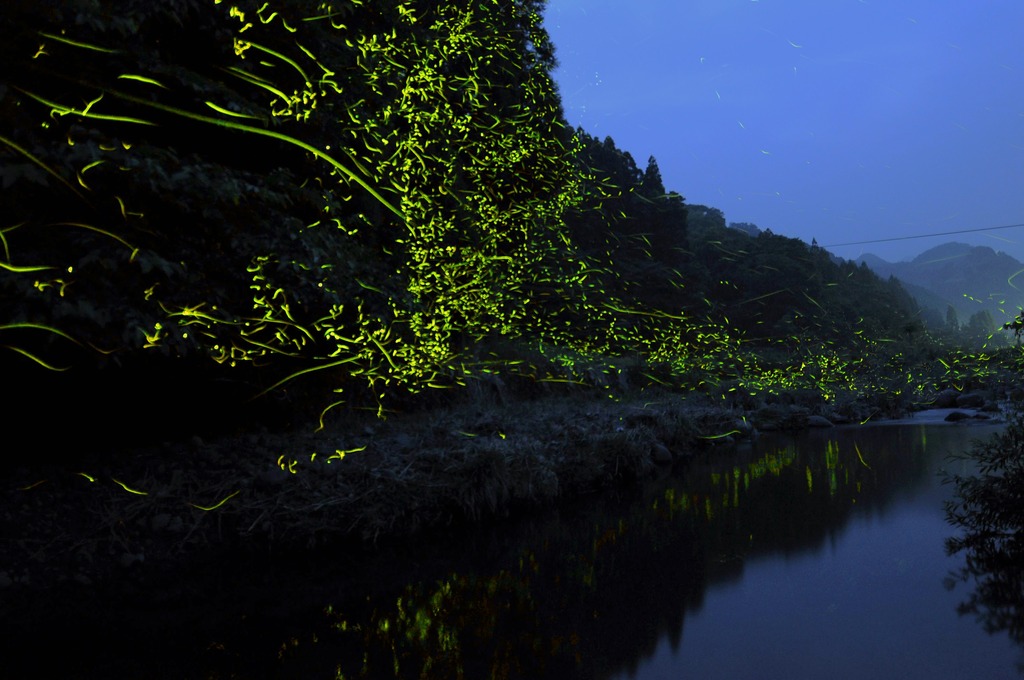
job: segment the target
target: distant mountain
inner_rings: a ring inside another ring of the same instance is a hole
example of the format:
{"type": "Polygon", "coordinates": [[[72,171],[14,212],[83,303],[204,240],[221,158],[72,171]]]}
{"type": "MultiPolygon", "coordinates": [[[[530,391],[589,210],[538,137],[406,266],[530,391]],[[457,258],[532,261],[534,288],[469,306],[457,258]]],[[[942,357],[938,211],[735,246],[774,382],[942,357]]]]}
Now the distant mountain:
{"type": "Polygon", "coordinates": [[[950,304],[955,308],[961,323],[966,323],[970,316],[981,310],[989,310],[998,325],[1011,320],[1024,305],[1024,264],[1003,252],[998,252],[988,247],[951,242],[929,249],[908,262],[892,263],[869,253],[857,259],[857,263],[864,263],[882,278],[893,276],[902,281],[907,291],[914,296],[923,310],[933,309],[944,320],[947,308],[950,304]]]}
{"type": "Polygon", "coordinates": [[[884,278],[888,278],[889,273],[882,273],[895,265],[879,257],[869,253],[868,253],[861,256],[857,261],[858,264],[862,263],[867,264],[868,267],[884,278]]]}

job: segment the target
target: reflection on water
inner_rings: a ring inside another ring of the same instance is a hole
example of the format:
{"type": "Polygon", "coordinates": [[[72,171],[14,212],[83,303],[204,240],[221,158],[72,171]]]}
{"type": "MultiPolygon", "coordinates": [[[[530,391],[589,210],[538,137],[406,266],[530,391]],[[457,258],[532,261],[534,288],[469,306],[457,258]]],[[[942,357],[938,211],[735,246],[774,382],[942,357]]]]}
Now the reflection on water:
{"type": "Polygon", "coordinates": [[[963,555],[962,567],[949,576],[949,587],[956,587],[958,581],[968,585],[970,594],[958,606],[960,613],[973,616],[990,633],[1007,633],[1018,645],[1024,645],[1024,545],[1021,534],[1024,525],[1024,411],[1018,411],[1003,432],[978,444],[970,453],[973,465],[969,475],[950,470],[943,477],[955,488],[955,496],[946,505],[947,520],[960,530],[946,541],[947,553],[963,555]]]}
{"type": "Polygon", "coordinates": [[[957,565],[944,554],[943,542],[951,531],[942,514],[949,488],[939,485],[935,474],[948,453],[968,448],[970,440],[993,432],[993,428],[910,425],[811,432],[794,436],[767,437],[745,450],[710,454],[678,474],[620,498],[595,498],[556,513],[435,546],[407,546],[390,554],[391,562],[336,556],[328,562],[295,558],[248,577],[238,570],[217,576],[215,597],[207,595],[183,612],[134,611],[130,631],[113,627],[83,636],[75,666],[101,665],[104,677],[147,666],[144,657],[165,659],[146,668],[148,677],[454,678],[857,677],[1013,677],[1018,651],[1005,636],[989,636],[973,621],[956,615],[959,593],[945,590],[942,578],[957,565]]]}
{"type": "MultiPolygon", "coordinates": [[[[689,613],[682,639],[663,638],[654,655],[644,661],[635,677],[806,677],[994,678],[1013,677],[1018,653],[1005,637],[988,637],[973,621],[956,616],[957,595],[943,590],[943,578],[955,563],[945,558],[943,540],[951,532],[943,517],[943,499],[949,489],[937,485],[934,473],[947,451],[959,449],[980,432],[960,429],[881,428],[844,437],[825,433],[824,456],[826,477],[837,481],[828,491],[828,502],[817,504],[809,497],[773,516],[785,526],[793,526],[788,518],[803,516],[809,520],[801,525],[803,545],[787,550],[781,537],[760,554],[747,552],[742,579],[726,584],[710,579],[703,609],[689,613]],[[825,518],[808,518],[816,506],[825,518]],[[835,467],[831,450],[840,451],[835,467]]],[[[816,442],[805,438],[794,446],[813,461],[816,442]]],[[[773,506],[767,501],[759,507],[769,513],[773,506]]],[[[818,478],[811,463],[812,480],[818,478]]],[[[759,512],[753,504],[746,512],[759,512]]],[[[796,498],[795,487],[787,497],[796,498]]]]}

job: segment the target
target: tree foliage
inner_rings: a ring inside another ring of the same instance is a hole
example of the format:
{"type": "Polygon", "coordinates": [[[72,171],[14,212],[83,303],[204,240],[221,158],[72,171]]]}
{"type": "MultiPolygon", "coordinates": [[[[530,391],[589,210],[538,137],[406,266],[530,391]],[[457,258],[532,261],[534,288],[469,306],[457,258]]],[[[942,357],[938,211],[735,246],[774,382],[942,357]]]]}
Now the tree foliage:
{"type": "Polygon", "coordinates": [[[80,0],[50,11],[43,5],[25,5],[15,21],[22,32],[4,48],[10,76],[2,91],[3,151],[6,261],[3,297],[20,301],[10,320],[56,328],[113,356],[147,350],[171,356],[205,355],[223,364],[283,365],[302,372],[330,369],[338,381],[414,388],[452,383],[468,349],[488,336],[520,334],[553,285],[567,275],[560,213],[575,198],[576,184],[559,102],[549,76],[554,56],[533,2],[425,2],[137,3],[124,8],[93,0],[80,0]]]}
{"type": "Polygon", "coordinates": [[[314,383],[327,402],[381,406],[386,397],[457,385],[499,372],[550,381],[629,385],[658,383],[712,389],[729,381],[783,390],[802,374],[815,384],[852,381],[849,370],[877,340],[908,341],[916,332],[913,303],[896,282],[882,282],[865,268],[833,260],[820,249],[755,228],[728,229],[722,212],[666,191],[656,159],[650,156],[644,170],[612,141],[567,128],[551,74],[555,51],[542,25],[539,0],[427,2],[423,0],[254,1],[182,0],[160,3],[71,0],[59,3],[16,3],[10,11],[10,39],[0,45],[4,68],[0,91],[0,206],[3,210],[0,339],[14,357],[55,369],[83,361],[100,367],[152,356],[171,366],[187,358],[242,377],[257,391],[314,383]]]}
{"type": "Polygon", "coordinates": [[[971,474],[945,473],[945,481],[955,487],[955,497],[946,504],[947,520],[961,531],[946,542],[947,553],[964,555],[964,566],[951,576],[948,585],[953,588],[957,580],[971,583],[973,590],[958,607],[960,614],[973,614],[991,634],[1006,631],[1014,642],[1024,644],[1024,572],[1022,565],[1021,531],[1024,525],[1024,416],[1017,410],[1005,431],[986,440],[976,442],[972,450],[958,457],[970,462],[971,474]]]}

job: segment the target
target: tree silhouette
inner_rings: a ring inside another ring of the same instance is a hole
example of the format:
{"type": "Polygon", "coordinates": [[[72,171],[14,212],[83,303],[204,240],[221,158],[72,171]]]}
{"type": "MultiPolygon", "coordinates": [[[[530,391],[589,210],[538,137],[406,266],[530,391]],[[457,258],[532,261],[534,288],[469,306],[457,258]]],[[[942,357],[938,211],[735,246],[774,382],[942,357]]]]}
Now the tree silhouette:
{"type": "Polygon", "coordinates": [[[659,167],[653,155],[649,157],[647,165],[640,183],[639,192],[640,194],[649,198],[655,198],[664,196],[666,192],[659,167]]]}

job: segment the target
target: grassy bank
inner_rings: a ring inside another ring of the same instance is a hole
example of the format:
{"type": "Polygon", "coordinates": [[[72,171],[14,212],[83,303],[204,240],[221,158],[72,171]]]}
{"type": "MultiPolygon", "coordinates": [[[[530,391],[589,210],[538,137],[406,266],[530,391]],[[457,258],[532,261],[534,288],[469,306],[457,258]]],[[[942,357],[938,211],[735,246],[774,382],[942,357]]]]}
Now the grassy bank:
{"type": "Polygon", "coordinates": [[[484,522],[594,492],[612,484],[636,481],[702,448],[729,441],[747,428],[736,413],[668,393],[618,401],[583,392],[507,402],[483,399],[381,420],[353,415],[320,432],[265,433],[153,446],[122,457],[86,454],[75,465],[38,463],[12,471],[5,480],[0,586],[38,588],[65,581],[87,585],[222,548],[264,550],[320,546],[341,541],[368,544],[455,524],[484,522]]]}
{"type": "Polygon", "coordinates": [[[638,483],[702,451],[735,444],[756,435],[757,429],[795,428],[839,422],[856,422],[877,414],[895,416],[886,397],[830,402],[794,393],[749,410],[693,393],[643,391],[612,400],[606,391],[577,388],[523,398],[471,390],[458,402],[381,418],[352,412],[317,433],[312,426],[289,432],[265,432],[156,445],[115,457],[104,451],[85,452],[72,464],[38,462],[10,471],[3,480],[6,493],[0,515],[0,591],[30,592],[57,586],[80,588],[143,579],[147,573],[167,570],[195,559],[214,559],[225,551],[235,555],[350,546],[357,550],[468,525],[478,525],[556,505],[617,485],[638,483]]]}

